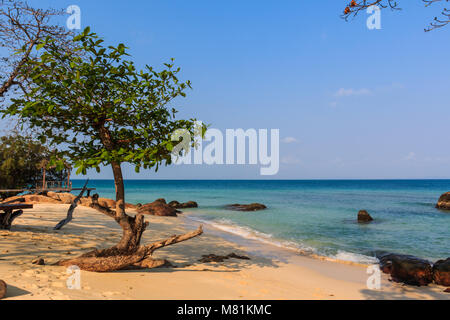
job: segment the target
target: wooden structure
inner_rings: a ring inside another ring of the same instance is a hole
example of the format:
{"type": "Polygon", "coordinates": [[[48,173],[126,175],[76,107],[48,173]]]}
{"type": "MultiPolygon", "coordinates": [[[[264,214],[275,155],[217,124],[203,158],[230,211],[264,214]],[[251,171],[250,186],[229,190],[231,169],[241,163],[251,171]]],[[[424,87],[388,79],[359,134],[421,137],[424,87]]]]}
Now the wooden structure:
{"type": "Polygon", "coordinates": [[[70,180],[70,175],[72,168],[70,164],[64,161],[64,169],[67,174],[67,181],[47,181],[46,177],[47,173],[47,169],[55,168],[55,166],[48,167],[49,160],[42,160],[40,164],[39,163],[39,168],[43,170],[43,178],[42,182],[35,186],[35,190],[48,191],[56,191],[60,190],[65,191],[72,189],[72,184],[70,180]]]}
{"type": "Polygon", "coordinates": [[[30,204],[0,204],[0,229],[6,230],[10,229],[13,221],[18,217],[23,214],[23,209],[32,209],[34,205],[30,204]]]}
{"type": "Polygon", "coordinates": [[[87,191],[87,196],[89,197],[92,191],[97,189],[95,188],[73,188],[72,183],[70,179],[70,175],[72,168],[70,164],[64,161],[64,169],[67,175],[67,179],[59,181],[47,181],[47,170],[50,169],[55,168],[55,166],[49,166],[49,161],[45,159],[38,164],[38,168],[39,168],[43,171],[42,174],[43,179],[37,183],[34,187],[18,189],[8,189],[0,190],[0,193],[9,193],[18,194],[26,192],[33,194],[40,194],[48,192],[66,192],[79,191],[83,190],[87,191]]]}
{"type": "MultiPolygon", "coordinates": [[[[67,175],[67,179],[59,181],[51,181],[47,180],[47,170],[50,169],[55,168],[55,166],[49,166],[49,161],[45,159],[38,164],[38,168],[39,168],[43,171],[42,174],[43,179],[41,181],[37,182],[35,186],[30,188],[14,189],[10,189],[0,190],[0,193],[15,193],[19,194],[25,192],[34,193],[32,194],[48,192],[50,191],[55,192],[65,192],[80,191],[84,189],[82,188],[72,188],[72,182],[70,179],[70,175],[72,168],[70,164],[64,161],[64,169],[67,175]]],[[[87,192],[87,196],[90,196],[91,191],[96,190],[95,188],[85,188],[87,192]]]]}

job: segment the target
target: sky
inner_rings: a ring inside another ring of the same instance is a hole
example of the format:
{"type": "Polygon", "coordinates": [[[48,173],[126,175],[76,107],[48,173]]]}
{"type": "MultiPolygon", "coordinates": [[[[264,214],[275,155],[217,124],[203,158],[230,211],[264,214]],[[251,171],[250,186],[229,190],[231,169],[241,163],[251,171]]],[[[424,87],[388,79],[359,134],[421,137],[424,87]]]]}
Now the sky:
{"type": "MultiPolygon", "coordinates": [[[[280,1],[192,0],[107,1],[41,0],[30,2],[42,7],[65,8],[72,4],[80,6],[82,28],[89,26],[110,44],[126,43],[137,66],[151,65],[158,68],[172,57],[182,69],[181,78],[192,82],[193,88],[184,99],[175,101],[180,117],[194,117],[220,130],[240,128],[280,129],[280,164],[278,175],[260,176],[260,165],[186,165],[163,168],[156,173],[149,170],[136,174],[133,168],[124,165],[125,179],[387,179],[450,178],[450,149],[447,144],[450,115],[450,26],[427,33],[423,30],[439,11],[439,5],[426,9],[420,0],[398,1],[402,11],[382,10],[381,15],[381,29],[369,30],[365,24],[370,15],[364,12],[347,22],[339,17],[347,1],[335,0],[320,1],[288,0],[280,1]]],[[[105,167],[100,174],[89,172],[89,178],[112,178],[111,170],[105,167]]]]}

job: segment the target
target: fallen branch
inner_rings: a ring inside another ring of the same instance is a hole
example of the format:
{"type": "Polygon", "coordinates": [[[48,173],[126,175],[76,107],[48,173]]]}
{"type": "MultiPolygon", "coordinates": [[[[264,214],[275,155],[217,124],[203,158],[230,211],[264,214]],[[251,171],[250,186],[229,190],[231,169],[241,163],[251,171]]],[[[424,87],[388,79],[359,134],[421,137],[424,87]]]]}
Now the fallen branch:
{"type": "Polygon", "coordinates": [[[143,250],[145,250],[147,256],[152,254],[155,250],[171,245],[188,240],[195,237],[201,235],[203,232],[203,228],[201,224],[198,229],[189,233],[182,235],[177,236],[177,235],[172,236],[172,237],[143,247],[143,250]]]}
{"type": "Polygon", "coordinates": [[[54,230],[60,230],[63,226],[67,224],[72,220],[73,216],[73,212],[77,206],[83,195],[86,190],[89,179],[87,179],[87,180],[79,195],[74,199],[67,213],[67,217],[59,222],[54,228],[54,230]]]}

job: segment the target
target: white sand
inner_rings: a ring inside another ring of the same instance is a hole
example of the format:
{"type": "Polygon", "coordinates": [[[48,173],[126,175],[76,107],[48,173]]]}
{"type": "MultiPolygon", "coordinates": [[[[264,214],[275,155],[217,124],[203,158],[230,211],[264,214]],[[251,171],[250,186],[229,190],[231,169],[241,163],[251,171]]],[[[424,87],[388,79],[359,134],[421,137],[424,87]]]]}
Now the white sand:
{"type": "MultiPolygon", "coordinates": [[[[58,260],[78,255],[95,247],[99,248],[113,246],[120,239],[121,229],[113,220],[90,208],[78,207],[75,211],[75,219],[60,231],[52,231],[53,226],[65,216],[69,205],[38,204],[15,221],[11,231],[0,231],[0,278],[8,283],[8,299],[450,299],[450,294],[443,292],[444,288],[434,285],[418,288],[389,282],[387,275],[382,275],[381,290],[368,290],[366,283],[368,276],[366,266],[345,264],[304,257],[265,246],[240,246],[221,237],[219,231],[206,228],[203,236],[156,251],[155,257],[167,259],[178,267],[106,273],[81,272],[81,289],[68,289],[66,282],[69,276],[65,267],[49,266],[58,260]],[[201,263],[197,261],[204,254],[226,255],[232,252],[250,256],[251,260],[229,259],[222,263],[201,263]],[[45,258],[46,266],[32,265],[31,261],[38,257],[45,258]]],[[[176,218],[147,216],[150,226],[143,236],[143,244],[165,238],[174,234],[180,234],[196,227],[184,217],[176,218]]]]}

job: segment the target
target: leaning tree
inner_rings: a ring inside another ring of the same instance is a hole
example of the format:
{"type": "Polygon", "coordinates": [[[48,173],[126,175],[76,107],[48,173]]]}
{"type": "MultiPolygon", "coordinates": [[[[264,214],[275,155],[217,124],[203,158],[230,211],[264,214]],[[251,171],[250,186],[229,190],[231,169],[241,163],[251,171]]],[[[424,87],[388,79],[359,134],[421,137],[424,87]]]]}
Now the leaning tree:
{"type": "MultiPolygon", "coordinates": [[[[147,65],[144,70],[138,71],[132,61],[127,60],[127,48],[123,45],[105,47],[102,40],[87,28],[74,38],[75,55],[60,50],[57,42],[48,37],[38,59],[26,61],[23,69],[32,81],[32,89],[19,98],[12,99],[12,103],[0,111],[5,115],[18,117],[20,122],[38,130],[40,139],[47,142],[52,146],[59,146],[60,154],[73,163],[78,173],[86,174],[87,169],[99,170],[103,166],[111,166],[116,190],[116,207],[114,211],[93,203],[93,207],[115,220],[123,229],[122,237],[118,244],[111,248],[93,251],[71,260],[58,262],[62,265],[76,265],[85,270],[96,271],[112,271],[142,264],[156,249],[192,238],[202,233],[201,227],[196,231],[148,245],[140,245],[141,237],[148,224],[141,213],[131,217],[125,211],[125,192],[121,164],[126,163],[134,165],[137,172],[142,168],[157,168],[163,164],[171,164],[171,152],[174,146],[171,135],[176,129],[183,129],[196,134],[195,119],[179,120],[175,118],[177,111],[171,106],[174,98],[185,95],[185,90],[190,87],[190,81],[182,82],[176,77],[180,70],[171,63],[164,64],[163,71],[157,71],[147,65]]],[[[59,159],[52,159],[55,164],[59,159]]]]}
{"type": "MultiPolygon", "coordinates": [[[[400,10],[397,0],[351,0],[345,8],[342,16],[346,21],[351,17],[355,17],[359,13],[364,10],[372,6],[377,6],[381,9],[389,8],[393,10],[400,10]]],[[[429,27],[425,28],[426,32],[439,28],[446,26],[450,23],[450,9],[446,8],[442,8],[440,17],[435,17],[434,20],[430,23],[429,27]]],[[[425,7],[429,7],[436,3],[449,3],[449,0],[420,0],[424,3],[425,7]]]]}

